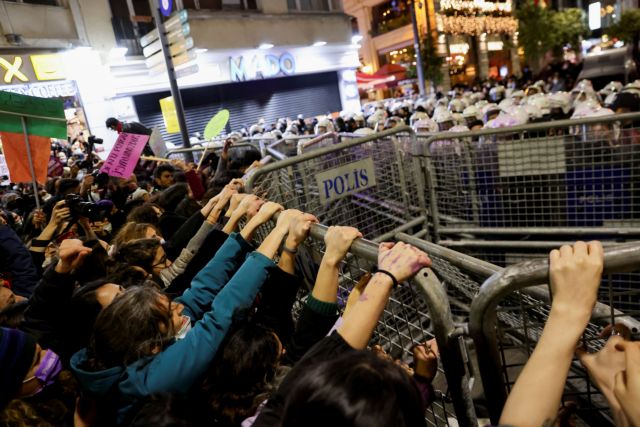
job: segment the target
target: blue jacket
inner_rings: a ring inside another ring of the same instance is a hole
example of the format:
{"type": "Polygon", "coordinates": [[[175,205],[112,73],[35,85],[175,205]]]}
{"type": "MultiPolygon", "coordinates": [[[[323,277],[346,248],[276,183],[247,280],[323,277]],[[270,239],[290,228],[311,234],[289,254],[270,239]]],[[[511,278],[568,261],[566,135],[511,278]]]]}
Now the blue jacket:
{"type": "Polygon", "coordinates": [[[71,358],[71,366],[84,390],[97,397],[116,399],[118,408],[118,422],[122,422],[127,411],[137,400],[155,393],[186,393],[206,372],[231,325],[233,315],[236,310],[250,307],[274,263],[264,255],[254,252],[247,257],[252,248],[239,234],[234,233],[225,242],[216,255],[194,279],[191,287],[177,300],[185,306],[183,313],[191,317],[193,326],[184,339],[175,341],[157,355],[143,358],[125,367],[120,366],[97,372],[88,371],[83,368],[87,359],[87,349],[82,349],[71,358]]]}
{"type": "Polygon", "coordinates": [[[38,274],[34,265],[31,255],[14,230],[10,227],[6,225],[0,225],[0,269],[10,273],[12,277],[12,290],[16,294],[27,298],[31,296],[39,280],[38,274]]]}

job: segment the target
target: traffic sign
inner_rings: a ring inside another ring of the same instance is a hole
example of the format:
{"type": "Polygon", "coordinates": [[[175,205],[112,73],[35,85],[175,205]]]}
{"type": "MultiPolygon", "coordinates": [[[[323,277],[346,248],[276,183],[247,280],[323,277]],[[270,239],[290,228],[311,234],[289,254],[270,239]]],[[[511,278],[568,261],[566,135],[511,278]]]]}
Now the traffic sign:
{"type": "MultiPolygon", "coordinates": [[[[181,11],[176,13],[170,18],[164,22],[165,30],[168,34],[180,28],[183,24],[187,23],[188,19],[188,13],[185,9],[181,11]]],[[[159,36],[156,28],[140,38],[140,42],[142,47],[144,47],[157,40],[158,40],[159,36]]]]}
{"type": "Polygon", "coordinates": [[[166,17],[170,16],[172,9],[172,0],[159,0],[159,4],[161,13],[166,17]]]}
{"type": "MultiPolygon", "coordinates": [[[[189,36],[190,32],[190,27],[188,23],[167,34],[167,40],[171,46],[173,43],[179,43],[184,40],[189,36]]],[[[143,48],[143,56],[147,57],[147,58],[151,56],[155,53],[162,50],[162,46],[160,40],[158,39],[143,48]]]]}

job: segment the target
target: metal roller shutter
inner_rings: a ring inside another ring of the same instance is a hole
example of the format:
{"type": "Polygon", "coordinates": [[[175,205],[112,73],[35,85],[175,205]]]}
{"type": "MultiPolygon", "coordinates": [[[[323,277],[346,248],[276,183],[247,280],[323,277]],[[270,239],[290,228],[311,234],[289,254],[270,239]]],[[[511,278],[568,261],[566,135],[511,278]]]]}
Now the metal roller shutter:
{"type": "MultiPolygon", "coordinates": [[[[187,89],[181,91],[189,133],[202,132],[212,116],[223,107],[230,111],[230,125],[227,130],[238,130],[256,123],[262,117],[269,125],[282,116],[294,118],[299,114],[309,117],[341,110],[341,104],[338,85],[338,76],[336,72],[329,72],[310,75],[288,77],[187,89]]],[[[135,96],[134,100],[140,122],[149,127],[158,126],[166,141],[181,145],[180,134],[166,134],[158,100],[171,95],[167,92],[155,93],[135,96]]]]}

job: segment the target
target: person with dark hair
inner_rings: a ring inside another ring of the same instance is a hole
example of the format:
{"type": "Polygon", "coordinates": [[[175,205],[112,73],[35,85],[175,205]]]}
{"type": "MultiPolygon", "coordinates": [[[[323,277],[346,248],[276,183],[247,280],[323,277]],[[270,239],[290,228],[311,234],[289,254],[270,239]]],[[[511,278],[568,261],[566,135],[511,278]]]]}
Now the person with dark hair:
{"type": "Polygon", "coordinates": [[[189,398],[182,396],[170,394],[162,394],[160,395],[153,395],[146,398],[133,407],[130,414],[124,424],[126,427],[146,427],[150,426],[159,427],[192,427],[201,426],[206,416],[201,405],[189,398]]]}
{"type": "Polygon", "coordinates": [[[145,223],[149,223],[159,229],[160,218],[164,210],[159,206],[155,204],[149,203],[145,203],[131,210],[131,211],[127,217],[127,222],[145,223]]]}
{"type": "Polygon", "coordinates": [[[90,346],[73,355],[71,365],[83,388],[97,398],[112,396],[117,409],[119,423],[133,403],[148,395],[167,392],[186,393],[204,374],[231,325],[233,314],[239,309],[247,308],[253,301],[273,264],[272,259],[288,230],[291,222],[303,213],[292,210],[281,212],[274,229],[265,239],[257,250],[244,259],[250,248],[247,242],[259,226],[266,223],[282,206],[267,202],[242,230],[230,236],[215,257],[195,279],[191,287],[177,301],[172,301],[156,289],[143,287],[134,287],[125,291],[100,313],[96,321],[90,346]]]}
{"type": "Polygon", "coordinates": [[[40,392],[46,387],[54,383],[62,368],[58,356],[52,351],[42,349],[33,337],[19,330],[13,329],[0,328],[0,409],[3,409],[13,398],[32,396],[40,392]]]}
{"type": "Polygon", "coordinates": [[[0,223],[0,273],[6,280],[6,286],[0,283],[0,309],[31,296],[38,282],[38,275],[31,256],[29,252],[13,229],[7,225],[0,223]]]}
{"type": "Polygon", "coordinates": [[[412,246],[402,243],[381,243],[378,257],[378,272],[374,274],[357,302],[344,317],[342,323],[333,334],[323,339],[304,355],[285,379],[277,391],[269,400],[253,426],[325,426],[329,425],[368,426],[374,425],[415,426],[425,426],[423,397],[417,384],[396,364],[386,361],[364,351],[395,284],[404,282],[413,276],[421,269],[430,265],[428,256],[412,246]]]}
{"type": "Polygon", "coordinates": [[[174,184],[174,177],[175,169],[172,165],[167,163],[159,164],[154,171],[153,176],[154,183],[153,192],[158,192],[164,190],[168,188],[174,184]]]}

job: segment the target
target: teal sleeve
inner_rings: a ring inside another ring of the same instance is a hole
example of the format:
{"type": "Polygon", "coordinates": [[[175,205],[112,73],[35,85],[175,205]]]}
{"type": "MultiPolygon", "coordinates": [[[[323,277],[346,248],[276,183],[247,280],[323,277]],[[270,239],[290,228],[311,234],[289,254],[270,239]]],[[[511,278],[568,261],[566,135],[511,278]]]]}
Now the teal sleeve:
{"type": "Polygon", "coordinates": [[[191,283],[191,287],[184,292],[182,296],[176,298],[176,302],[182,303],[184,306],[183,314],[189,316],[194,321],[200,320],[211,308],[211,304],[221,290],[246,259],[246,256],[252,249],[251,245],[245,241],[243,237],[237,233],[232,233],[220,248],[214,257],[194,278],[191,283]]]}
{"type": "Polygon", "coordinates": [[[254,252],[248,256],[246,261],[225,287],[220,292],[213,302],[211,309],[204,315],[203,319],[195,323],[192,330],[188,332],[185,338],[175,342],[155,357],[146,367],[144,375],[144,387],[149,394],[162,392],[179,393],[186,393],[205,374],[219,347],[230,327],[235,312],[251,306],[261,286],[267,279],[270,269],[274,267],[273,261],[261,254],[254,252]]]}

